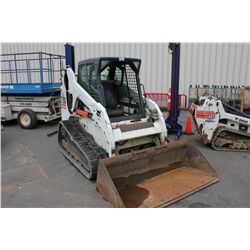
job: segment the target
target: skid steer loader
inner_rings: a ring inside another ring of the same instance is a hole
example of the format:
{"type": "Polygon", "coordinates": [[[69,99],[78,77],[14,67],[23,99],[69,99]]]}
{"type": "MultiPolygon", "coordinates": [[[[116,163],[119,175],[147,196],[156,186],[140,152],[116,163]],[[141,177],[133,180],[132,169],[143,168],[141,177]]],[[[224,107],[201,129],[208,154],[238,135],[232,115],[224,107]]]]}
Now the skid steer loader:
{"type": "Polygon", "coordinates": [[[79,62],[77,78],[71,67],[67,67],[64,76],[64,80],[61,89],[62,120],[59,125],[58,138],[59,146],[62,152],[86,178],[91,179],[97,178],[97,190],[115,207],[159,207],[166,206],[217,181],[217,175],[211,165],[194,146],[185,141],[166,143],[167,132],[163,115],[155,102],[144,97],[142,86],[139,79],[139,72],[141,63],[141,59],[108,57],[90,59],[79,62]]]}
{"type": "Polygon", "coordinates": [[[193,114],[197,128],[198,133],[201,135],[202,142],[205,144],[210,144],[213,149],[223,151],[233,151],[250,152],[250,116],[240,111],[220,100],[211,96],[205,96],[199,98],[199,100],[191,105],[191,111],[193,114]]]}

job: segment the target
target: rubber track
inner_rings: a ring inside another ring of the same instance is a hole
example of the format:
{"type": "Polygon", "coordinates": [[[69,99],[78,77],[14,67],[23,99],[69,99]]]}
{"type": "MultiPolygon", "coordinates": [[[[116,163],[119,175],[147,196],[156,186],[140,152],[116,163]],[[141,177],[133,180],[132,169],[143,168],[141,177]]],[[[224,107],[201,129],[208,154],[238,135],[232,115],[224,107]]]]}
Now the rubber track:
{"type": "MultiPolygon", "coordinates": [[[[71,144],[73,144],[79,151],[84,159],[88,162],[87,167],[85,162],[80,162],[73,157],[72,156],[74,152],[70,152],[66,151],[62,145],[59,139],[59,147],[62,152],[71,162],[86,178],[91,179],[95,179],[97,174],[99,158],[100,159],[108,157],[107,152],[101,147],[95,143],[93,136],[86,132],[79,122],[78,118],[73,120],[62,121],[60,124],[68,135],[70,139],[71,144]]],[[[61,131],[58,132],[61,133],[61,131]]]]}
{"type": "Polygon", "coordinates": [[[240,152],[250,152],[250,149],[246,150],[234,149],[226,148],[222,148],[216,147],[214,143],[215,141],[218,137],[221,132],[224,131],[232,133],[236,135],[240,135],[246,137],[247,140],[250,140],[250,134],[247,134],[243,132],[232,130],[222,126],[218,128],[217,129],[214,136],[212,141],[211,144],[212,148],[219,151],[223,151],[240,152]]]}

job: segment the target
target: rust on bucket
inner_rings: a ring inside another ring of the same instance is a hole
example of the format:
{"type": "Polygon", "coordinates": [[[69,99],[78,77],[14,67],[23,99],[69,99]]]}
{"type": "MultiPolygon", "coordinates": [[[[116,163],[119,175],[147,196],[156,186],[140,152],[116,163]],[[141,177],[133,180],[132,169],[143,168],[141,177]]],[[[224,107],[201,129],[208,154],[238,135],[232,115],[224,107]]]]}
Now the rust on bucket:
{"type": "Polygon", "coordinates": [[[115,207],[164,207],[218,181],[217,174],[211,165],[194,145],[184,140],[175,142],[164,145],[150,148],[138,151],[100,160],[98,169],[97,180],[97,188],[102,195],[115,207]]]}

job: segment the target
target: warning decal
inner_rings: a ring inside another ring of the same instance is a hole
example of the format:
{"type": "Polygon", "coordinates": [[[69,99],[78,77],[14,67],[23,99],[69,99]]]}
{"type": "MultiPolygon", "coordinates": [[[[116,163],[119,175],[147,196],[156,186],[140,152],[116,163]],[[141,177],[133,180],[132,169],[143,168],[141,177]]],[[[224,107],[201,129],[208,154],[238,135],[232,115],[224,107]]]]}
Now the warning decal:
{"type": "Polygon", "coordinates": [[[210,120],[215,118],[215,114],[217,114],[213,111],[197,111],[196,114],[196,118],[206,119],[210,120]]]}

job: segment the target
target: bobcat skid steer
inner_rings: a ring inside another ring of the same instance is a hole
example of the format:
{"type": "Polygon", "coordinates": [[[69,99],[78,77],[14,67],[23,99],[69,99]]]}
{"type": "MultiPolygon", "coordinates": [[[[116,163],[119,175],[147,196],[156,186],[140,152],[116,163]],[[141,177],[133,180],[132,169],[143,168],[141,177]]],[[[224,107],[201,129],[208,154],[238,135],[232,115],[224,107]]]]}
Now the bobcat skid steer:
{"type": "Polygon", "coordinates": [[[78,74],[76,79],[75,74],[71,68],[67,67],[64,76],[64,83],[61,89],[62,120],[59,125],[58,140],[61,151],[86,178],[91,179],[97,178],[97,190],[115,207],[161,207],[166,206],[211,184],[218,180],[216,173],[210,164],[194,146],[185,141],[166,144],[167,132],[163,115],[155,102],[144,97],[139,79],[141,59],[104,57],[81,61],[78,65],[78,74]]]}
{"type": "Polygon", "coordinates": [[[210,144],[213,149],[223,151],[233,151],[250,152],[250,116],[238,110],[222,101],[211,96],[207,97],[200,97],[196,105],[194,102],[191,106],[191,111],[194,117],[198,132],[201,136],[202,142],[205,144],[210,144]]]}

